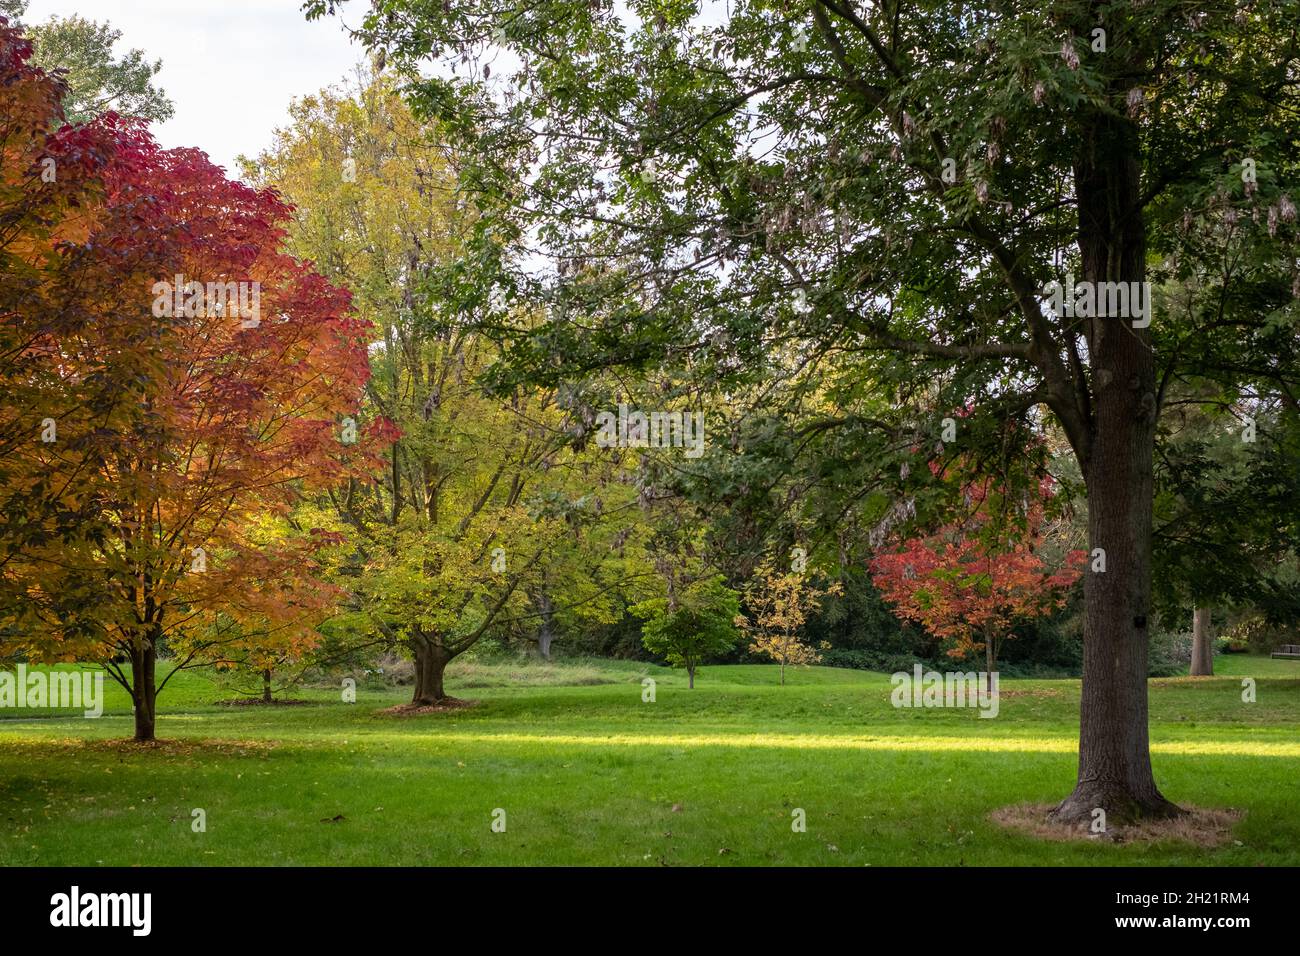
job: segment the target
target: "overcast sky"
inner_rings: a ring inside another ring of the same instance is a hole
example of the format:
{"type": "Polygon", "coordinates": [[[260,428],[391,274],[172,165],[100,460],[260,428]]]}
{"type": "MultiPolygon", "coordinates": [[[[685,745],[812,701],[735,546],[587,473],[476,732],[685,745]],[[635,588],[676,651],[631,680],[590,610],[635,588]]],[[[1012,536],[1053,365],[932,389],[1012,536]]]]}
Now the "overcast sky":
{"type": "MultiPolygon", "coordinates": [[[[155,79],[176,105],[174,118],[153,128],[154,135],[164,147],[196,146],[234,175],[236,154],[254,155],[270,144],[273,129],[286,124],[289,100],[342,80],[365,55],[359,45],[351,43],[336,16],[308,22],[299,9],[302,0],[31,0],[25,20],[34,24],[50,17],[77,15],[93,20],[109,22],[123,34],[115,53],[134,47],[144,50],[149,59],[162,58],[162,70],[155,79]]],[[[367,4],[357,1],[345,7],[345,21],[355,26],[367,4]]]]}

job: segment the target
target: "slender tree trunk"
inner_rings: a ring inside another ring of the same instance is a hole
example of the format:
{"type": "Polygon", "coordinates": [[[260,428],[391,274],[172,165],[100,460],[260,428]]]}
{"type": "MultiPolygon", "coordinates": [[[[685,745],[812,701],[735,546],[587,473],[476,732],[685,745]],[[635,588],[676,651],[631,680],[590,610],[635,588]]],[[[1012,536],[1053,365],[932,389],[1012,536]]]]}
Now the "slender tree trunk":
{"type": "Polygon", "coordinates": [[[687,666],[688,676],[688,689],[693,689],[694,685],[695,671],[695,667],[692,663],[687,666]]]}
{"type": "Polygon", "coordinates": [[[134,740],[138,742],[151,742],[155,740],[156,704],[156,644],[152,638],[147,637],[134,644],[131,651],[132,687],[134,710],[134,740]]]}
{"type": "Polygon", "coordinates": [[[272,673],[269,668],[262,671],[263,687],[262,698],[263,702],[268,704],[273,702],[272,685],[272,673]]]}
{"type": "Polygon", "coordinates": [[[1207,607],[1198,607],[1194,609],[1193,624],[1193,633],[1192,656],[1190,671],[1191,676],[1213,676],[1213,647],[1211,609],[1207,607]]]}
{"type": "Polygon", "coordinates": [[[985,641],[986,659],[986,670],[985,681],[987,693],[992,693],[992,676],[995,670],[996,656],[996,651],[993,639],[988,636],[985,641]]]}
{"type": "Polygon", "coordinates": [[[552,624],[553,620],[553,608],[549,595],[544,590],[536,596],[541,615],[541,622],[537,638],[539,654],[543,660],[549,661],[551,657],[551,646],[553,638],[552,624]]]}
{"type": "Polygon", "coordinates": [[[785,662],[781,660],[780,665],[780,683],[783,687],[785,683],[785,662]]]}

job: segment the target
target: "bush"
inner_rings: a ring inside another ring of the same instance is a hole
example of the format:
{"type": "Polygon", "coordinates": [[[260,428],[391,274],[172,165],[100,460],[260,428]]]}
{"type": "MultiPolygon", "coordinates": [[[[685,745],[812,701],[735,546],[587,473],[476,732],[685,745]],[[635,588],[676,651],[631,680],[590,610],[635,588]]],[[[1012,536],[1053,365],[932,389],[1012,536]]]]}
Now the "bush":
{"type": "Polygon", "coordinates": [[[651,661],[655,659],[653,654],[646,650],[642,642],[642,620],[629,613],[614,623],[593,625],[575,633],[563,632],[557,635],[556,644],[562,643],[566,652],[572,655],[643,661],[651,661]]]}
{"type": "Polygon", "coordinates": [[[859,651],[878,655],[910,655],[919,644],[931,644],[935,646],[922,650],[937,650],[938,642],[897,619],[864,569],[851,568],[844,571],[839,579],[843,587],[843,595],[825,595],[821,600],[821,614],[811,619],[804,628],[804,642],[817,647],[824,641],[830,644],[832,649],[859,651]]]}
{"type": "Polygon", "coordinates": [[[1162,677],[1177,676],[1186,672],[1192,657],[1192,634],[1188,632],[1173,632],[1158,630],[1153,633],[1149,647],[1148,675],[1152,677],[1162,677]]]}
{"type": "Polygon", "coordinates": [[[820,651],[823,666],[828,666],[875,671],[893,674],[900,671],[911,671],[917,659],[914,655],[896,652],[834,647],[820,651]]]}

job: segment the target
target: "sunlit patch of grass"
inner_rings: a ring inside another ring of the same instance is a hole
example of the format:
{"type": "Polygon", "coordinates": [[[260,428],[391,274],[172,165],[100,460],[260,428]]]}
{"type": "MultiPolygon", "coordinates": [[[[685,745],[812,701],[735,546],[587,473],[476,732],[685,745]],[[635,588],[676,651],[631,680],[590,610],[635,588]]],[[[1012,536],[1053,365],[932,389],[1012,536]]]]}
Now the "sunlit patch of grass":
{"type": "MultiPolygon", "coordinates": [[[[582,735],[537,733],[514,733],[503,731],[491,733],[447,732],[438,734],[439,741],[481,744],[510,742],[543,746],[725,748],[761,748],[818,750],[1022,753],[1077,753],[1077,742],[1072,738],[1021,737],[867,736],[833,736],[813,734],[622,734],[618,733],[582,735]]],[[[1152,743],[1152,753],[1189,755],[1208,754],[1243,756],[1300,758],[1300,743],[1243,741],[1184,740],[1152,743]]]]}

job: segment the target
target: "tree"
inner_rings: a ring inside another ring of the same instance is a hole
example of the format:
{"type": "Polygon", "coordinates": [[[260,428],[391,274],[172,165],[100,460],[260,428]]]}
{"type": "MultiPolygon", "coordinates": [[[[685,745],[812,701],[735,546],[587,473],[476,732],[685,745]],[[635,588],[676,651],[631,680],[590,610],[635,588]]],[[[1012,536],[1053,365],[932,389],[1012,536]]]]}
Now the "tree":
{"type": "Polygon", "coordinates": [[[722,575],[712,575],[693,582],[665,597],[652,598],[633,606],[632,613],[645,619],[642,631],[642,640],[646,649],[665,658],[672,666],[685,668],[688,675],[688,687],[693,690],[697,666],[705,659],[725,653],[734,646],[738,638],[736,620],[739,610],[739,596],[726,585],[722,575]]]}
{"type": "MultiPolygon", "coordinates": [[[[113,48],[123,35],[106,22],[101,23],[75,15],[67,18],[51,17],[43,23],[25,25],[26,33],[33,46],[32,63],[51,73],[61,71],[67,85],[63,106],[66,117],[72,124],[81,124],[110,111],[122,116],[160,122],[171,118],[175,108],[163,90],[154,86],[153,79],[161,69],[161,60],[148,61],[142,50],[131,48],[119,58],[113,56],[113,48]]],[[[26,0],[8,0],[0,12],[15,22],[26,12],[26,0]]]]}
{"type": "MultiPolygon", "coordinates": [[[[297,519],[339,535],[340,544],[329,551],[332,581],[347,592],[347,625],[352,631],[410,654],[415,664],[414,707],[446,704],[445,668],[484,637],[525,621],[561,616],[584,620],[609,614],[604,598],[619,588],[628,544],[609,517],[634,499],[634,490],[612,481],[593,458],[571,451],[554,395],[532,389],[491,396],[479,381],[500,353],[496,343],[470,329],[463,316],[439,309],[429,290],[431,273],[459,255],[460,243],[475,219],[460,199],[454,159],[435,125],[420,123],[397,94],[395,79],[373,65],[346,88],[326,89],[293,104],[290,126],[278,132],[274,146],[244,168],[254,181],[275,189],[296,207],[290,246],[333,280],[356,288],[355,308],[376,330],[364,405],[396,428],[386,435],[382,482],[347,481],[302,504],[297,519]],[[529,607],[542,594],[548,604],[529,607]]],[[[514,307],[502,289],[501,310],[514,307]]]]}
{"type": "MultiPolygon", "coordinates": [[[[1190,366],[1215,370],[1226,383],[1293,395],[1297,383],[1295,209],[1285,190],[1297,171],[1294,129],[1298,45],[1288,4],[1214,1],[1189,12],[1180,0],[1106,6],[1087,0],[940,3],[741,0],[722,21],[696,20],[692,5],[653,4],[627,23],[608,5],[554,0],[504,12],[486,0],[444,5],[395,0],[369,12],[358,32],[367,43],[414,71],[432,57],[448,68],[412,83],[416,107],[441,118],[464,146],[481,217],[467,256],[449,273],[448,298],[468,308],[507,271],[522,273],[528,261],[517,250],[539,237],[565,272],[532,277],[533,288],[565,304],[541,328],[493,321],[516,376],[547,382],[597,367],[679,362],[723,348],[730,358],[707,371],[739,375],[770,347],[808,356],[871,355],[877,383],[924,415],[970,405],[963,441],[998,432],[979,425],[1047,412],[1073,449],[1088,497],[1089,549],[1105,551],[1107,568],[1084,579],[1085,638],[1078,774],[1074,790],[1052,813],[1060,823],[1087,821],[1097,807],[1117,821],[1179,813],[1154,784],[1147,728],[1147,658],[1151,615],[1153,459],[1167,384],[1190,366]],[[1191,327],[1153,320],[1148,292],[1162,273],[1196,273],[1227,254],[1242,265],[1217,292],[1231,313],[1201,313],[1191,327]],[[499,46],[509,47],[510,66],[489,62],[499,46]]],[[[337,10],[341,0],[309,0],[309,17],[337,10]]]]}
{"type": "Polygon", "coordinates": [[[1061,555],[1059,567],[1054,567],[1042,557],[1046,542],[1044,504],[1052,495],[1046,481],[1041,491],[1043,500],[1034,502],[1021,522],[998,534],[989,505],[987,485],[967,489],[974,510],[968,520],[948,526],[931,535],[909,538],[895,552],[880,554],[870,563],[874,582],[899,616],[914,622],[948,643],[947,654],[960,659],[982,649],[990,688],[1001,646],[1017,624],[1028,622],[1063,606],[1069,589],[1078,581],[1085,555],[1080,550],[1061,555]]]}
{"type": "Polygon", "coordinates": [[[780,683],[784,686],[786,666],[804,666],[818,663],[821,659],[816,649],[803,642],[803,628],[808,616],[819,608],[819,599],[825,595],[843,595],[843,588],[839,582],[834,582],[824,589],[815,588],[801,571],[780,572],[766,565],[757,570],[754,581],[745,593],[745,602],[750,615],[737,615],[736,624],[750,634],[750,652],[771,658],[780,665],[780,683]]]}
{"type": "MultiPolygon", "coordinates": [[[[1295,467],[1298,448],[1295,421],[1284,412],[1285,397],[1234,393],[1210,379],[1185,377],[1168,399],[1156,465],[1154,580],[1156,601],[1163,617],[1185,622],[1190,613],[1193,639],[1191,675],[1213,675],[1212,612],[1272,606],[1271,618],[1294,617],[1293,575],[1300,530],[1300,478],[1295,467]]],[[[1183,290],[1180,300],[1194,300],[1193,290],[1183,290]]]]}
{"type": "MultiPolygon", "coordinates": [[[[95,464],[111,451],[113,434],[132,403],[127,384],[139,371],[129,354],[101,355],[92,375],[82,374],[63,360],[60,345],[87,336],[97,318],[84,307],[85,289],[105,277],[90,266],[85,241],[104,214],[106,166],[129,132],[108,122],[70,128],[61,123],[62,83],[31,64],[31,45],[18,30],[0,24],[0,218],[5,223],[0,243],[0,389],[6,397],[0,409],[0,645],[10,652],[13,639],[40,626],[29,588],[32,581],[50,570],[36,555],[51,542],[89,542],[102,528],[98,506],[103,489],[95,484],[95,464]],[[65,437],[77,434],[77,445],[58,441],[60,428],[65,437]],[[65,461],[64,450],[76,452],[65,461]]],[[[73,607],[93,597],[66,587],[58,593],[59,602],[73,607]]],[[[67,654],[86,648],[67,632],[67,654]]]]}
{"type": "MultiPolygon", "coordinates": [[[[204,662],[226,640],[303,641],[336,597],[319,579],[313,555],[333,539],[308,527],[264,538],[260,525],[284,513],[304,486],[364,473],[373,466],[366,433],[353,420],[367,376],[366,325],[349,314],[348,295],[281,250],[288,209],[277,196],[230,181],[197,150],[161,150],[137,123],[126,123],[105,172],[106,204],[83,240],[60,250],[77,262],[76,281],[57,304],[86,319],[77,332],[48,342],[58,364],[73,384],[113,371],[120,402],[108,420],[70,419],[60,427],[46,462],[49,482],[65,488],[82,481],[89,490],[89,530],[78,538],[29,541],[23,552],[35,573],[25,580],[32,629],[11,635],[16,652],[46,660],[98,659],[133,697],[136,740],[154,740],[157,695],[178,669],[204,662]],[[156,663],[166,650],[177,663],[160,681],[156,663]],[[233,635],[217,625],[221,615],[250,626],[233,635]]],[[[20,414],[38,419],[43,410],[30,407],[20,414]]]]}

